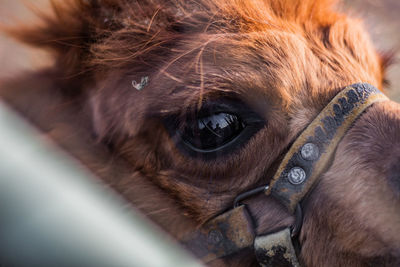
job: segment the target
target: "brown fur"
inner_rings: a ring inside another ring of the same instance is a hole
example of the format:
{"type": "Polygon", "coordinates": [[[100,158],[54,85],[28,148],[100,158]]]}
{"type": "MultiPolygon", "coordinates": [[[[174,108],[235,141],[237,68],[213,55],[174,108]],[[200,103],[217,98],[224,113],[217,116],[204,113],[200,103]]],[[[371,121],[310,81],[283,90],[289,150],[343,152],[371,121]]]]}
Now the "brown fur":
{"type": "MultiPolygon", "coordinates": [[[[185,1],[181,0],[114,0],[92,1],[69,0],[62,4],[54,4],[53,15],[42,15],[42,23],[36,27],[18,28],[8,31],[21,40],[54,52],[55,63],[51,69],[26,75],[18,80],[3,82],[1,93],[4,99],[18,109],[146,214],[177,238],[231,206],[234,197],[247,189],[268,183],[279,160],[295,137],[342,87],[358,82],[367,82],[382,88],[386,61],[376,53],[361,23],[334,11],[334,0],[236,0],[232,1],[212,0],[185,1]],[[191,158],[180,151],[163,126],[163,118],[173,114],[179,116],[199,107],[210,99],[228,96],[239,98],[266,120],[268,124],[251,138],[241,149],[210,161],[191,158]],[[149,76],[150,84],[140,92],[132,88],[131,80],[139,81],[142,76],[149,76]]],[[[381,104],[368,111],[341,143],[332,166],[305,201],[305,223],[300,236],[302,262],[307,266],[364,266],[375,264],[391,266],[400,255],[399,216],[399,193],[395,159],[399,157],[400,149],[391,149],[398,144],[398,107],[394,104],[381,104]],[[368,150],[375,144],[378,150],[368,150]]],[[[247,201],[256,221],[258,234],[290,225],[294,219],[273,199],[260,196],[247,201]]],[[[245,251],[240,255],[214,262],[215,266],[249,266],[255,264],[251,251],[245,251]]]]}

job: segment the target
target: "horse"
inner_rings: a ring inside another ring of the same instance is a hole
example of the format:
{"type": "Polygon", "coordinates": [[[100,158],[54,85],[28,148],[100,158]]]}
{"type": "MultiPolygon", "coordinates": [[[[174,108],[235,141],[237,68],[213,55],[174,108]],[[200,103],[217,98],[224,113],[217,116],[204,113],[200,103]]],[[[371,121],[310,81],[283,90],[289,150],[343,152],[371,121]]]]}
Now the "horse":
{"type": "MultiPolygon", "coordinates": [[[[256,237],[293,227],[299,217],[293,206],[287,206],[272,194],[248,194],[236,201],[237,196],[262,186],[264,191],[276,182],[274,178],[296,141],[338,94],[354,94],[360,88],[369,94],[371,85],[382,90],[385,82],[385,74],[391,59],[374,47],[361,21],[340,12],[333,0],[103,0],[70,0],[60,2],[52,1],[52,12],[41,12],[37,24],[5,29],[9,34],[23,42],[50,52],[54,61],[51,66],[2,81],[0,93],[3,100],[15,108],[132,204],[196,254],[196,247],[191,245],[189,237],[221,214],[231,210],[234,202],[247,210],[256,237]]],[[[302,209],[301,226],[296,233],[296,261],[303,266],[395,266],[400,264],[400,168],[400,105],[386,99],[365,107],[337,141],[316,180],[296,202],[302,209]]],[[[260,259],[250,245],[207,261],[210,266],[257,266],[260,259]]],[[[292,184],[304,182],[303,169],[291,169],[292,184]]],[[[221,232],[210,232],[208,236],[215,244],[221,241],[221,232]]],[[[312,144],[304,150],[308,159],[318,152],[312,144]]]]}

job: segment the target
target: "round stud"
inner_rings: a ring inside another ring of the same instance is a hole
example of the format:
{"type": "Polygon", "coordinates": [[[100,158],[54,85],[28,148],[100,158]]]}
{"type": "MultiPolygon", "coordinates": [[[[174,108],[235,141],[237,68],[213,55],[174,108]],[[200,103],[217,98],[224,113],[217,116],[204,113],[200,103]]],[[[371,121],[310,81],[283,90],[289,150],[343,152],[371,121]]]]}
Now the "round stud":
{"type": "Polygon", "coordinates": [[[306,177],[306,173],[305,172],[302,168],[298,167],[294,167],[289,171],[288,178],[290,183],[296,185],[301,184],[305,181],[306,177]]]}
{"type": "Polygon", "coordinates": [[[318,146],[312,143],[306,143],[301,149],[301,154],[302,158],[309,161],[313,161],[319,158],[319,150],[318,146]]]}

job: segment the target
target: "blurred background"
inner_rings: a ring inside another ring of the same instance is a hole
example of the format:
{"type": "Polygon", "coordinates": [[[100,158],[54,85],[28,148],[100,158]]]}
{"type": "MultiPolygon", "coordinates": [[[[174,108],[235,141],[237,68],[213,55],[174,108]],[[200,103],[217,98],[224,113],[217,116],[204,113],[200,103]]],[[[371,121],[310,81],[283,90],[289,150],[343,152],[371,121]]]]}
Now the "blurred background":
{"type": "MultiPolygon", "coordinates": [[[[400,16],[400,0],[343,0],[343,9],[350,13],[354,17],[358,17],[363,19],[367,28],[371,34],[375,44],[379,51],[386,52],[396,52],[397,62],[400,57],[400,16]]],[[[44,52],[37,50],[28,48],[19,44],[8,38],[0,33],[0,79],[13,76],[21,70],[32,69],[45,66],[50,64],[50,59],[44,52]]],[[[0,0],[0,23],[5,23],[9,24],[12,21],[28,23],[34,21],[35,17],[28,7],[40,10],[48,9],[48,0],[0,0]]],[[[400,102],[400,64],[391,65],[388,76],[391,85],[388,89],[387,94],[393,99],[400,102]]]]}

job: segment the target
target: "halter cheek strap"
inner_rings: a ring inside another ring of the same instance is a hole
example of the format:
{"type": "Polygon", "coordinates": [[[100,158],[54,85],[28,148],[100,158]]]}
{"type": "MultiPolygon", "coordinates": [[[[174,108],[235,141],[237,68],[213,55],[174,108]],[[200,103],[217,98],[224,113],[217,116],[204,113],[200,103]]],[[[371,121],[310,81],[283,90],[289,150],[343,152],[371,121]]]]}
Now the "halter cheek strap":
{"type": "Polygon", "coordinates": [[[203,261],[207,262],[236,253],[245,248],[254,246],[256,256],[261,266],[269,267],[276,266],[291,266],[296,267],[300,266],[292,240],[300,231],[302,219],[300,202],[306,194],[310,192],[323,172],[327,169],[334,155],[337,146],[351,126],[366,109],[374,103],[389,100],[379,90],[368,84],[356,84],[346,88],[339,93],[334,98],[310,124],[295,141],[281,163],[269,186],[260,187],[241,194],[236,198],[234,208],[214,218],[181,242],[203,261]],[[260,236],[255,236],[252,218],[244,205],[239,205],[240,201],[260,193],[272,196],[279,200],[291,213],[296,215],[296,225],[271,234],[260,236]]]}
{"type": "Polygon", "coordinates": [[[304,131],[296,140],[280,165],[266,193],[267,195],[271,194],[283,203],[292,214],[297,205],[301,200],[310,190],[328,166],[333,157],[337,146],[348,130],[362,113],[371,105],[374,103],[387,100],[387,97],[382,94],[378,89],[368,84],[357,84],[346,88],[337,95],[323,110],[317,117],[304,131]]]}

